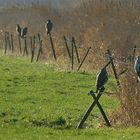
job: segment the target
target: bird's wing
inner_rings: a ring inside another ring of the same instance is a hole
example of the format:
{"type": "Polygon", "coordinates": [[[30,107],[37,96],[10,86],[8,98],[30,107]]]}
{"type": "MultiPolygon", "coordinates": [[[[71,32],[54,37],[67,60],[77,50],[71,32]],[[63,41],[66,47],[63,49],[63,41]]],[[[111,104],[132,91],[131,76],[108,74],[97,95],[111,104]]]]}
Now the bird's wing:
{"type": "Polygon", "coordinates": [[[140,60],[138,59],[136,59],[134,66],[135,71],[138,73],[140,73],[140,60]]]}
{"type": "Polygon", "coordinates": [[[101,88],[103,85],[104,87],[104,85],[107,81],[108,80],[108,76],[107,72],[102,72],[102,71],[97,75],[96,84],[97,89],[101,88]]]}

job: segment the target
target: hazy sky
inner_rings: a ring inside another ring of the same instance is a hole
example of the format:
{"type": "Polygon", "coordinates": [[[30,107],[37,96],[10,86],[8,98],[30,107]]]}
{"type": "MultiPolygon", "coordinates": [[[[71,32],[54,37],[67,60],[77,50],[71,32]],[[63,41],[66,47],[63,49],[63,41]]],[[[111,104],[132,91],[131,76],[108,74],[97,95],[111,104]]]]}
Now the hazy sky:
{"type": "Polygon", "coordinates": [[[8,6],[15,4],[13,3],[24,5],[22,4],[26,5],[31,4],[32,2],[36,3],[35,2],[39,1],[39,3],[44,4],[51,4],[53,6],[62,7],[67,6],[71,6],[75,7],[81,0],[0,0],[0,4],[1,6],[6,5],[10,5],[8,6]]]}

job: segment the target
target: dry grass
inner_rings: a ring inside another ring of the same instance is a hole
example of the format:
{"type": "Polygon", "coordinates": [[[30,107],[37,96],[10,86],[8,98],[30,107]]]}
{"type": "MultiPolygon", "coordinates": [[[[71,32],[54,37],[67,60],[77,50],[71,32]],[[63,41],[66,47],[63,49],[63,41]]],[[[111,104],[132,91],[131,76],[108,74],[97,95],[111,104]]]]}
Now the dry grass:
{"type": "Polygon", "coordinates": [[[128,72],[121,78],[121,88],[119,92],[117,94],[118,98],[119,98],[121,103],[121,107],[117,110],[115,110],[112,116],[113,120],[113,124],[116,126],[121,126],[125,127],[130,126],[140,126],[140,111],[139,113],[140,107],[140,88],[139,83],[135,82],[137,81],[137,77],[135,73],[134,75],[134,71],[131,67],[128,72]]]}
{"type": "MultiPolygon", "coordinates": [[[[83,71],[91,71],[96,70],[102,66],[106,63],[105,52],[108,48],[115,53],[117,58],[126,57],[130,54],[132,54],[132,49],[135,45],[139,46],[140,42],[140,34],[139,30],[140,22],[140,10],[139,6],[135,2],[135,0],[131,0],[128,4],[126,1],[100,0],[83,0],[83,2],[78,9],[74,9],[60,10],[45,6],[39,5],[33,5],[29,7],[13,7],[3,10],[0,15],[1,22],[0,25],[0,45],[3,45],[4,32],[8,31],[14,34],[14,45],[17,46],[17,38],[15,30],[15,25],[18,23],[23,26],[28,26],[29,30],[28,36],[32,36],[40,33],[42,37],[43,41],[43,55],[41,58],[46,60],[48,63],[52,63],[53,57],[49,41],[45,33],[44,23],[47,19],[51,19],[54,24],[54,29],[52,33],[55,48],[56,52],[56,56],[58,57],[57,64],[66,70],[71,70],[71,63],[67,55],[66,49],[64,45],[63,36],[65,35],[68,39],[68,44],[71,51],[71,39],[73,35],[77,41],[78,50],[80,54],[81,60],[84,56],[88,47],[92,48],[84,64],[81,69],[83,71]]],[[[129,70],[121,80],[121,91],[117,94],[121,102],[121,106],[113,115],[113,123],[116,125],[126,126],[131,125],[140,125],[140,112],[139,114],[140,106],[140,90],[139,83],[136,83],[136,76],[133,71],[131,66],[129,70]]],[[[75,57],[75,70],[78,66],[78,64],[75,57]]],[[[123,64],[119,69],[123,70],[123,64]]],[[[16,48],[16,49],[18,53],[18,48],[16,48]]]]}

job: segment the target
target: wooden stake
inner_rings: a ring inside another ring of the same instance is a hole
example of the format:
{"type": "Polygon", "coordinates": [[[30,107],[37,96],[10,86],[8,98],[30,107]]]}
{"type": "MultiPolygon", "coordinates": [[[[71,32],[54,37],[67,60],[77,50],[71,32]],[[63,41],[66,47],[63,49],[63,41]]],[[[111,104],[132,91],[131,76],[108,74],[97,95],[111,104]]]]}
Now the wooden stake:
{"type": "MultiPolygon", "coordinates": [[[[102,107],[100,103],[97,101],[97,105],[105,121],[107,126],[110,127],[111,125],[102,107]]],[[[90,91],[90,95],[92,96],[95,101],[96,97],[96,96],[93,91],[90,91]]]]}
{"type": "Polygon", "coordinates": [[[74,45],[72,40],[72,47],[71,45],[72,49],[71,53],[72,51],[71,57],[71,61],[72,65],[71,68],[73,71],[74,63],[74,45]]]}
{"type": "Polygon", "coordinates": [[[20,54],[22,54],[22,50],[21,43],[21,39],[19,35],[18,36],[19,49],[20,54]]]}
{"type": "Polygon", "coordinates": [[[99,92],[96,98],[93,102],[85,113],[82,118],[78,124],[77,128],[80,129],[78,128],[82,128],[83,125],[86,120],[90,114],[94,107],[97,103],[97,102],[101,96],[102,95],[101,91],[100,94],[99,92]]]}
{"type": "Polygon", "coordinates": [[[55,51],[53,42],[51,34],[52,33],[48,34],[49,36],[50,41],[52,49],[53,55],[55,60],[57,60],[56,54],[55,51]]]}
{"type": "Polygon", "coordinates": [[[78,63],[80,63],[79,53],[78,52],[75,39],[76,38],[72,37],[72,41],[75,48],[75,50],[77,58],[78,63]]]}
{"type": "Polygon", "coordinates": [[[69,59],[71,59],[71,55],[70,52],[67,41],[66,37],[64,35],[64,41],[66,48],[66,49],[68,53],[69,59]]]}
{"type": "Polygon", "coordinates": [[[23,52],[23,56],[25,56],[25,54],[28,55],[27,42],[27,37],[24,37],[24,46],[25,44],[23,52]]]}
{"type": "Polygon", "coordinates": [[[119,87],[120,84],[118,76],[116,70],[113,60],[112,55],[109,49],[107,50],[108,54],[112,67],[112,69],[114,73],[114,75],[116,79],[117,84],[119,87]]]}
{"type": "Polygon", "coordinates": [[[11,45],[12,53],[14,53],[14,48],[13,39],[13,35],[11,34],[10,38],[11,36],[11,45]]]}
{"type": "Polygon", "coordinates": [[[91,48],[90,46],[85,55],[78,68],[77,71],[79,71],[86,58],[91,48]]]}

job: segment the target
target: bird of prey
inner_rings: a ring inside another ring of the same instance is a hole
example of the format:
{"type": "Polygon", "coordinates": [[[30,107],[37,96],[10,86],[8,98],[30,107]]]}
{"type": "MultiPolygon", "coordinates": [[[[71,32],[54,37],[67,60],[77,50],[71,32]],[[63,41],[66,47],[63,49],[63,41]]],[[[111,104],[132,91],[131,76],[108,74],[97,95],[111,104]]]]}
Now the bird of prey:
{"type": "Polygon", "coordinates": [[[51,31],[53,27],[53,22],[52,24],[51,20],[47,20],[46,25],[45,23],[45,28],[47,32],[47,34],[51,34],[51,31]]]}
{"type": "Polygon", "coordinates": [[[21,36],[21,28],[19,24],[17,24],[16,27],[16,31],[18,36],[21,36]]]}
{"type": "Polygon", "coordinates": [[[22,38],[26,37],[28,30],[28,28],[26,27],[22,29],[21,32],[21,38],[22,38]]]}
{"type": "Polygon", "coordinates": [[[106,70],[106,67],[104,67],[104,69],[103,67],[97,76],[96,81],[96,93],[101,92],[103,92],[105,90],[104,86],[108,80],[108,74],[106,70]]]}
{"type": "Polygon", "coordinates": [[[136,73],[138,77],[137,83],[138,82],[140,81],[140,56],[137,56],[134,64],[134,68],[136,73]]]}

